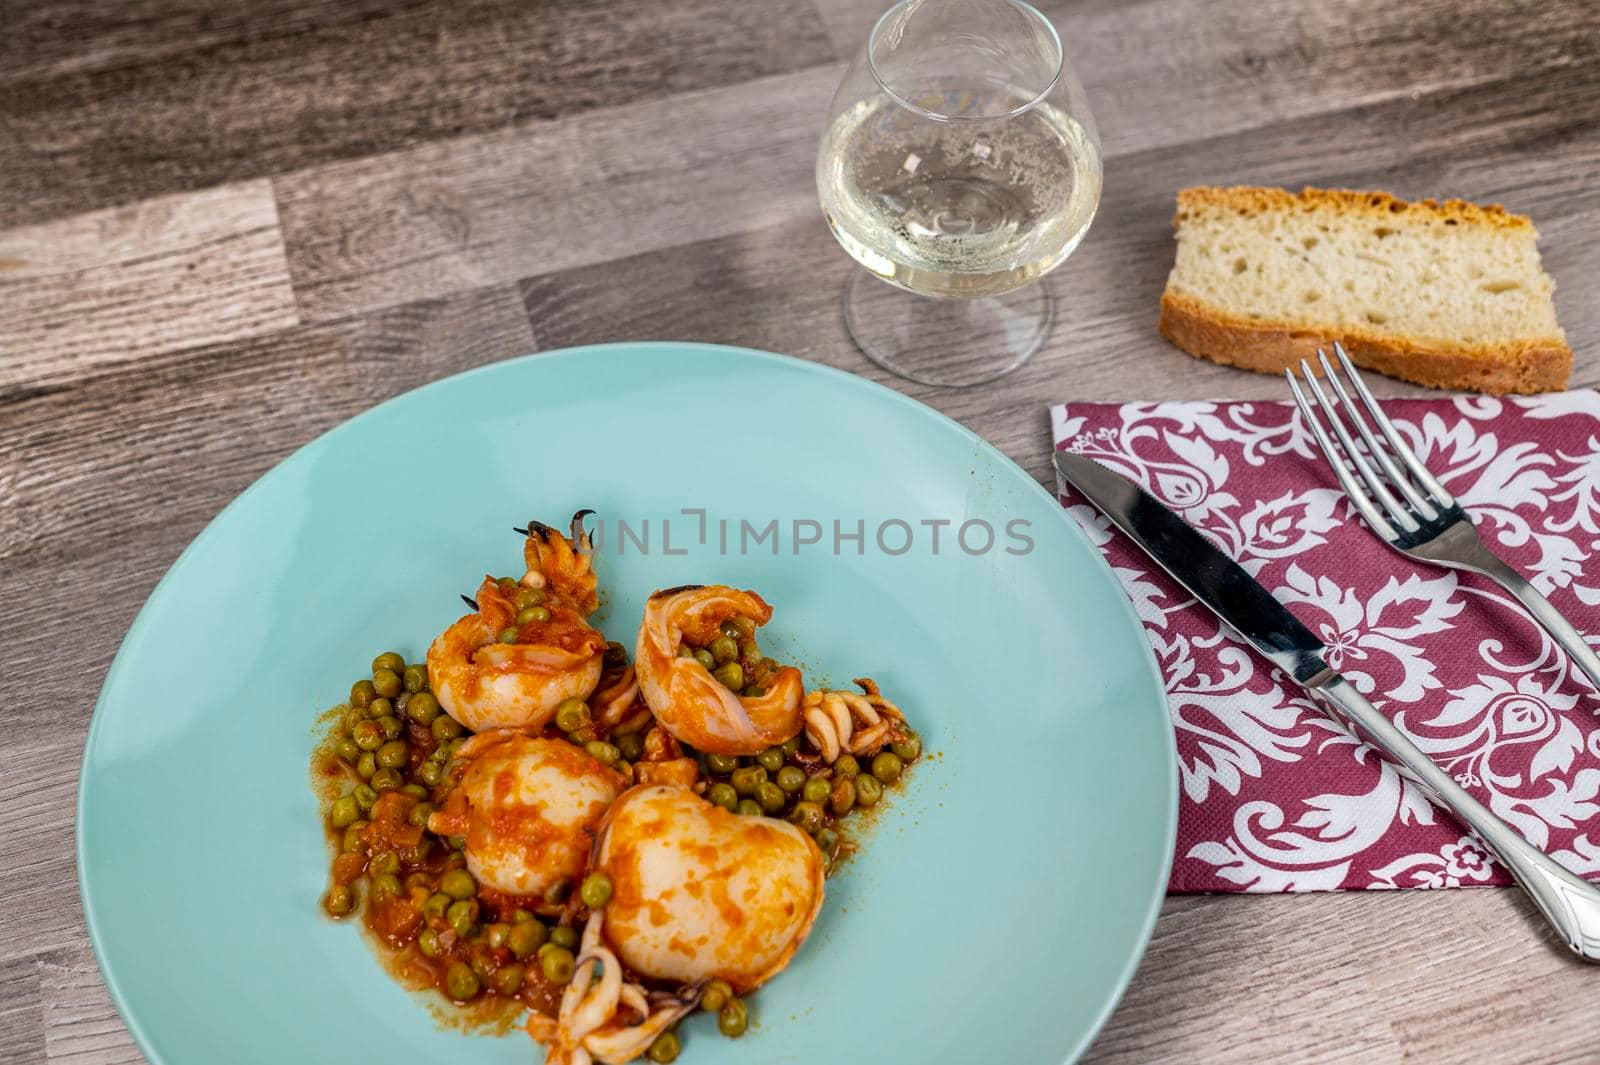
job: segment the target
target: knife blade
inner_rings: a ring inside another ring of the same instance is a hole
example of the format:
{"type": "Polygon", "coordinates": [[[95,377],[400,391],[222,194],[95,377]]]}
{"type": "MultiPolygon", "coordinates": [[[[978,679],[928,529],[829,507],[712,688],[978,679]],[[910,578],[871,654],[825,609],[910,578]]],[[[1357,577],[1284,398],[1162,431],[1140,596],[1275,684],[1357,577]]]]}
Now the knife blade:
{"type": "Polygon", "coordinates": [[[1094,461],[1073,453],[1057,451],[1054,461],[1062,476],[1143,549],[1167,573],[1271,661],[1301,684],[1313,687],[1333,674],[1322,655],[1327,647],[1253,577],[1183,519],[1137,485],[1094,461]]]}
{"type": "Polygon", "coordinates": [[[1355,727],[1358,733],[1395,763],[1406,777],[1418,783],[1477,836],[1511,873],[1571,949],[1590,962],[1600,962],[1600,889],[1584,881],[1520,835],[1519,831],[1480,803],[1325,660],[1326,647],[1256,580],[1185,521],[1132,482],[1084,456],[1057,451],[1054,462],[1061,475],[1142,548],[1158,565],[1272,662],[1323,699],[1355,727]]]}

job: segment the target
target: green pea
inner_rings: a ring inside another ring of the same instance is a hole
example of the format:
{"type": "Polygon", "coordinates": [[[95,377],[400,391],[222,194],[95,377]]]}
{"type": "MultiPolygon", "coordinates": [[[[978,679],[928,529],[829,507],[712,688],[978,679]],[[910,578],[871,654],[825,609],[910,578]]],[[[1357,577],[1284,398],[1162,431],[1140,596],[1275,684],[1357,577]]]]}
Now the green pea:
{"type": "Polygon", "coordinates": [[[362,850],[365,845],[365,831],[370,822],[363,820],[359,820],[346,827],[341,846],[344,852],[352,853],[362,850]]]}
{"type": "Polygon", "coordinates": [[[858,760],[852,754],[844,753],[839,756],[833,766],[835,777],[844,777],[853,778],[859,775],[860,767],[858,760]]]}
{"type": "Polygon", "coordinates": [[[451,998],[457,1001],[467,1001],[477,996],[481,990],[481,984],[479,978],[469,965],[459,961],[451,964],[446,974],[446,989],[451,998]]]}
{"type": "Polygon", "coordinates": [[[801,801],[795,805],[789,816],[790,822],[801,828],[809,834],[814,834],[822,827],[825,817],[824,811],[818,803],[810,801],[801,801]]]}
{"type": "Polygon", "coordinates": [[[755,621],[744,615],[736,615],[724,623],[732,626],[737,639],[748,639],[752,637],[756,629],[755,621]]]}
{"type": "Polygon", "coordinates": [[[509,626],[501,630],[498,636],[498,641],[503,644],[516,644],[518,636],[518,629],[514,626],[509,626]]]}
{"type": "Polygon", "coordinates": [[[418,771],[418,775],[423,784],[431,788],[436,787],[443,781],[445,774],[444,765],[434,761],[426,761],[418,771]]]}
{"type": "Polygon", "coordinates": [[[640,733],[634,732],[615,737],[615,743],[622,757],[630,762],[639,760],[643,753],[643,738],[640,733]]]}
{"type": "Polygon", "coordinates": [[[771,781],[760,784],[757,788],[755,796],[763,811],[769,814],[774,814],[781,810],[787,801],[787,796],[783,789],[771,781]]]}
{"type": "Polygon", "coordinates": [[[355,786],[351,793],[354,797],[362,812],[370,811],[377,800],[378,795],[374,788],[364,783],[355,786]]]}
{"type": "Polygon", "coordinates": [[[908,763],[916,760],[920,755],[922,748],[920,737],[915,733],[909,733],[904,740],[890,744],[891,751],[904,762],[908,763]]]}
{"type": "Polygon", "coordinates": [[[390,713],[376,719],[377,724],[381,727],[386,740],[394,740],[400,738],[404,733],[404,726],[398,718],[390,713]]]}
{"type": "Polygon", "coordinates": [[[419,933],[417,941],[419,949],[425,957],[434,958],[439,955],[441,948],[439,933],[431,928],[425,928],[419,933]]]}
{"type": "Polygon", "coordinates": [[[364,679],[357,682],[352,686],[349,703],[355,707],[366,708],[378,695],[374,683],[370,680],[364,679]]]}
{"type": "Polygon", "coordinates": [[[856,805],[863,808],[869,808],[877,804],[882,794],[882,786],[876,778],[870,775],[864,775],[856,778],[854,782],[856,790],[856,805]]]}
{"type": "Polygon", "coordinates": [[[398,674],[404,672],[405,664],[403,656],[393,651],[387,651],[376,656],[372,663],[372,671],[375,675],[380,671],[384,670],[398,674]]]}
{"type": "Polygon", "coordinates": [[[432,802],[423,801],[414,806],[408,816],[408,822],[414,826],[426,828],[430,815],[437,809],[432,802]]]}
{"type": "Polygon", "coordinates": [[[736,641],[743,637],[745,634],[741,632],[739,627],[733,619],[729,618],[721,623],[719,630],[723,635],[736,641]]]}
{"type": "Polygon", "coordinates": [[[325,910],[330,914],[336,916],[342,916],[347,914],[353,909],[355,900],[353,891],[348,885],[336,884],[330,887],[324,898],[323,903],[325,910]]]}
{"type": "Polygon", "coordinates": [[[802,789],[802,798],[806,801],[819,804],[827,800],[831,792],[831,785],[828,779],[820,776],[814,776],[807,779],[802,789]]]}
{"type": "Polygon", "coordinates": [[[739,997],[730,997],[718,1014],[718,1029],[725,1037],[738,1038],[744,1034],[748,1026],[748,1013],[744,1002],[739,997]]]}
{"type": "Polygon", "coordinates": [[[353,764],[358,761],[361,753],[360,749],[350,737],[338,739],[334,745],[334,752],[339,759],[347,764],[353,764]]]}
{"type": "Polygon", "coordinates": [[[837,832],[829,827],[825,827],[816,833],[816,838],[819,848],[831,859],[836,855],[839,845],[839,837],[837,832]]]}
{"type": "Polygon", "coordinates": [[[762,696],[766,693],[766,689],[756,684],[747,684],[740,692],[741,696],[747,698],[758,698],[762,696]]]}
{"type": "Polygon", "coordinates": [[[891,751],[883,751],[874,757],[871,766],[872,775],[882,783],[889,784],[897,780],[901,775],[903,768],[903,763],[899,756],[891,751]]]}
{"type": "Polygon", "coordinates": [[[731,773],[739,767],[738,757],[718,754],[708,754],[706,758],[707,766],[710,772],[717,775],[726,775],[731,773]]]}
{"type": "Polygon", "coordinates": [[[514,963],[505,966],[496,971],[491,978],[491,985],[496,993],[506,997],[513,997],[520,991],[524,978],[524,967],[514,963]]]}
{"type": "Polygon", "coordinates": [[[520,960],[525,959],[534,954],[548,940],[548,931],[542,922],[530,919],[518,922],[513,925],[508,936],[507,944],[514,956],[520,960]]]}
{"type": "Polygon", "coordinates": [[[486,927],[485,932],[486,942],[488,946],[494,949],[505,948],[508,944],[510,925],[504,922],[494,922],[486,927]]]}
{"type": "Polygon", "coordinates": [[[786,757],[794,755],[798,749],[801,741],[799,734],[780,744],[780,749],[784,751],[786,757]]]}
{"type": "Polygon", "coordinates": [[[717,667],[712,673],[714,679],[728,688],[736,692],[744,687],[744,669],[736,662],[727,662],[717,667]]]}
{"type": "Polygon", "coordinates": [[[764,812],[759,802],[753,799],[741,799],[736,806],[735,812],[741,815],[748,816],[761,816],[764,812]]]}
{"type": "Polygon", "coordinates": [[[837,778],[830,792],[829,803],[830,810],[837,816],[845,814],[854,807],[857,795],[855,782],[848,778],[837,778]]]}
{"type": "Polygon", "coordinates": [[[478,888],[476,880],[466,869],[456,868],[448,871],[441,877],[439,884],[440,890],[454,899],[461,900],[473,898],[477,894],[478,888]]]}
{"type": "Polygon", "coordinates": [[[804,786],[806,778],[804,772],[796,766],[786,765],[777,771],[775,779],[779,787],[787,794],[794,794],[800,792],[804,786]]]}
{"type": "Polygon", "coordinates": [[[488,952],[479,951],[473,953],[469,959],[469,963],[474,972],[482,979],[486,980],[490,978],[494,971],[494,959],[488,952]]]}
{"type": "Polygon", "coordinates": [[[405,741],[397,739],[386,742],[376,751],[376,759],[379,766],[389,768],[397,768],[406,765],[409,758],[409,748],[405,741]]]}
{"type": "Polygon", "coordinates": [[[515,600],[519,608],[524,608],[541,605],[547,600],[543,590],[519,585],[515,593],[515,600]]]}
{"type": "Polygon", "coordinates": [[[380,767],[374,773],[370,781],[370,786],[376,791],[381,793],[397,789],[404,783],[404,779],[399,770],[387,767],[380,767]]]}
{"type": "Polygon", "coordinates": [[[360,722],[372,716],[367,708],[351,707],[345,707],[340,714],[342,724],[346,733],[352,735],[360,722]]]}
{"type": "Polygon", "coordinates": [[[358,749],[365,751],[375,751],[386,742],[385,735],[382,727],[378,722],[371,720],[363,720],[353,732],[352,738],[358,749]]]}
{"type": "Polygon", "coordinates": [[[580,941],[580,934],[575,927],[568,925],[559,925],[550,930],[549,941],[557,946],[571,951],[576,949],[580,941]]]}
{"type": "Polygon", "coordinates": [[[426,798],[428,794],[428,790],[420,785],[412,783],[407,783],[401,787],[400,791],[404,794],[411,796],[420,800],[426,798]]]}
{"type": "Polygon", "coordinates": [[[553,882],[546,890],[543,897],[547,904],[554,906],[564,904],[570,895],[572,886],[570,881],[564,879],[553,882]]]}
{"type": "Polygon", "coordinates": [[[702,648],[693,650],[692,656],[702,667],[709,671],[714,671],[717,665],[717,661],[712,653],[706,649],[702,648]]]}
{"type": "Polygon", "coordinates": [[[611,879],[603,872],[595,872],[585,878],[580,889],[580,898],[585,906],[592,910],[601,909],[611,900],[613,893],[613,885],[611,879]]]}
{"type": "Polygon", "coordinates": [[[756,755],[756,762],[770,773],[777,773],[785,764],[785,755],[779,747],[771,747],[756,755]]]}
{"type": "Polygon", "coordinates": [[[331,805],[329,813],[329,820],[333,827],[340,829],[346,828],[359,819],[360,810],[354,795],[347,794],[335,800],[331,805]]]}
{"type": "Polygon", "coordinates": [[[446,912],[446,920],[459,937],[468,937],[476,924],[480,910],[479,904],[476,899],[461,899],[451,903],[446,912]]]}
{"type": "Polygon", "coordinates": [[[402,683],[406,691],[413,693],[420,693],[428,688],[428,677],[426,665],[421,664],[414,664],[406,667],[402,676],[402,683]]]}
{"type": "Polygon", "coordinates": [[[513,923],[520,923],[535,920],[535,914],[523,908],[519,907],[513,910],[512,919],[513,923]]]}
{"type": "Polygon", "coordinates": [[[591,741],[584,745],[586,752],[595,759],[608,766],[614,765],[619,757],[618,747],[602,741],[591,741]]]}
{"type": "Polygon", "coordinates": [[[433,721],[431,728],[431,734],[436,741],[445,741],[461,736],[464,730],[461,724],[447,714],[442,714],[433,721]]]}
{"type": "Polygon", "coordinates": [[[730,784],[719,782],[711,785],[706,794],[707,798],[715,804],[727,810],[732,811],[736,808],[739,798],[737,791],[730,784]]]}
{"type": "Polygon", "coordinates": [[[399,695],[403,688],[403,684],[399,672],[386,668],[374,670],[372,683],[378,695],[388,699],[392,699],[399,695]]]}
{"type": "Polygon", "coordinates": [[[450,904],[454,901],[449,896],[441,892],[434,892],[423,902],[422,911],[424,918],[428,920],[444,920],[450,904]]]}
{"type": "Polygon", "coordinates": [[[590,707],[581,699],[567,699],[558,706],[555,717],[556,726],[564,732],[572,732],[591,722],[590,707]]]}
{"type": "Polygon", "coordinates": [[[389,874],[396,875],[400,872],[401,865],[398,857],[394,852],[385,851],[373,856],[368,865],[368,872],[375,875],[389,874]]]}
{"type": "Polygon", "coordinates": [[[700,1007],[707,1012],[718,1012],[733,995],[732,987],[726,981],[719,979],[713,979],[706,984],[701,996],[700,1007]]]}
{"type": "Polygon", "coordinates": [[[730,662],[736,659],[739,653],[738,643],[736,639],[724,635],[715,639],[707,648],[718,665],[730,662]]]}
{"type": "Polygon", "coordinates": [[[371,780],[378,768],[374,752],[366,751],[359,755],[356,765],[358,774],[365,780],[371,780]]]}
{"type": "Polygon", "coordinates": [[[521,609],[515,619],[516,625],[520,626],[535,622],[546,622],[550,620],[551,614],[549,610],[542,606],[531,606],[521,609]]]}
{"type": "Polygon", "coordinates": [[[738,794],[745,797],[753,797],[761,784],[768,781],[767,771],[762,766],[746,766],[735,771],[730,778],[730,782],[738,794]]]}
{"type": "Polygon", "coordinates": [[[416,692],[407,702],[405,710],[408,717],[419,725],[430,726],[440,712],[440,706],[435,696],[428,692],[416,692]]]}
{"type": "Polygon", "coordinates": [[[391,873],[385,873],[372,878],[370,891],[373,903],[381,903],[398,895],[402,889],[398,877],[391,873]]]}
{"type": "Polygon", "coordinates": [[[680,1052],[680,1039],[674,1031],[669,1030],[661,1033],[651,1042],[646,1052],[646,1056],[649,1061],[655,1063],[669,1063],[676,1060],[680,1052]]]}
{"type": "Polygon", "coordinates": [[[682,658],[695,658],[695,649],[687,644],[680,644],[677,653],[677,657],[682,658]]]}
{"type": "Polygon", "coordinates": [[[559,986],[569,983],[573,976],[575,959],[570,949],[554,945],[549,944],[539,953],[539,962],[542,973],[549,983],[559,986]]]}

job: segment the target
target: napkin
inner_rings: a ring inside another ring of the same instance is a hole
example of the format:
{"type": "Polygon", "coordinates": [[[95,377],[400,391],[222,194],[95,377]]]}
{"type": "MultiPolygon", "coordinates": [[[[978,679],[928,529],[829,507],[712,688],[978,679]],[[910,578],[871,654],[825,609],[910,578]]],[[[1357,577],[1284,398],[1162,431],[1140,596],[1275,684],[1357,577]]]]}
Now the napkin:
{"type": "MultiPolygon", "coordinates": [[[[1525,836],[1582,876],[1600,875],[1600,697],[1571,661],[1507,594],[1487,580],[1407,559],[1376,539],[1345,499],[1293,404],[1286,402],[1160,402],[1123,404],[1073,403],[1051,409],[1055,447],[1084,454],[1135,480],[1210,538],[1259,580],[1329,647],[1327,660],[1453,777],[1525,836]]],[[[1173,892],[1260,892],[1451,887],[1509,883],[1508,875],[1465,830],[1172,581],[1064,482],[1060,500],[1104,555],[1132,601],[1164,675],[1179,759],[1179,826],[1170,887],[1173,892]]],[[[1589,390],[1530,397],[1388,400],[1383,407],[1416,453],[1473,517],[1486,544],[1530,580],[1583,633],[1600,631],[1600,396],[1589,390]]]]}

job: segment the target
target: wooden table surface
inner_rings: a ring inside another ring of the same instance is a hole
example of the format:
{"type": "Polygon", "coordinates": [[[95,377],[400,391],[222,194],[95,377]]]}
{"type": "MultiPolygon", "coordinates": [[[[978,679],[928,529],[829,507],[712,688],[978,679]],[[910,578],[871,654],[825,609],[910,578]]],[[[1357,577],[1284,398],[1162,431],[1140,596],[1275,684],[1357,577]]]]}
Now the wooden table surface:
{"type": "MultiPolygon", "coordinates": [[[[469,367],[536,350],[620,339],[700,339],[784,351],[885,380],[849,343],[838,304],[849,265],[821,222],[812,182],[812,158],[833,87],[878,10],[876,0],[251,0],[0,0],[0,603],[0,1062],[142,1061],[106,995],[86,940],[73,863],[73,803],[85,728],[107,666],[140,604],[186,543],[237,493],[299,445],[386,397],[469,367]]],[[[1094,105],[1106,150],[1104,205],[1086,243],[1051,279],[1064,313],[1044,352],[1002,384],[957,393],[892,383],[976,429],[1042,480],[1048,477],[1047,403],[1066,399],[1279,397],[1278,381],[1191,361],[1154,333],[1156,301],[1170,264],[1173,192],[1192,183],[1320,184],[1501,201],[1536,218],[1582,385],[1600,383],[1600,19],[1591,0],[1087,0],[1049,4],[1094,105]]],[[[1514,891],[1170,898],[1139,976],[1089,1056],[1095,1062],[1579,1061],[1600,1059],[1599,974],[1558,954],[1514,891]]]]}

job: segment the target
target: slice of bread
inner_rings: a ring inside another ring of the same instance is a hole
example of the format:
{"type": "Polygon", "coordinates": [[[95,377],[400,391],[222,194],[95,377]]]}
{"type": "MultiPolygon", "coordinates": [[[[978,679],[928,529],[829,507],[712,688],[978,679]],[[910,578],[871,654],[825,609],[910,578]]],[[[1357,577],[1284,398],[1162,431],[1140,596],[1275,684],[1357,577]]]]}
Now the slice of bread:
{"type": "Polygon", "coordinates": [[[1573,356],[1555,317],[1552,280],[1543,272],[1531,221],[1497,206],[1482,207],[1458,200],[1408,203],[1384,193],[1305,189],[1298,195],[1277,188],[1198,188],[1181,190],[1174,219],[1178,252],[1161,303],[1160,332],[1190,354],[1262,372],[1280,372],[1339,339],[1359,366],[1427,386],[1497,393],[1529,393],[1566,388],[1573,356]]]}

